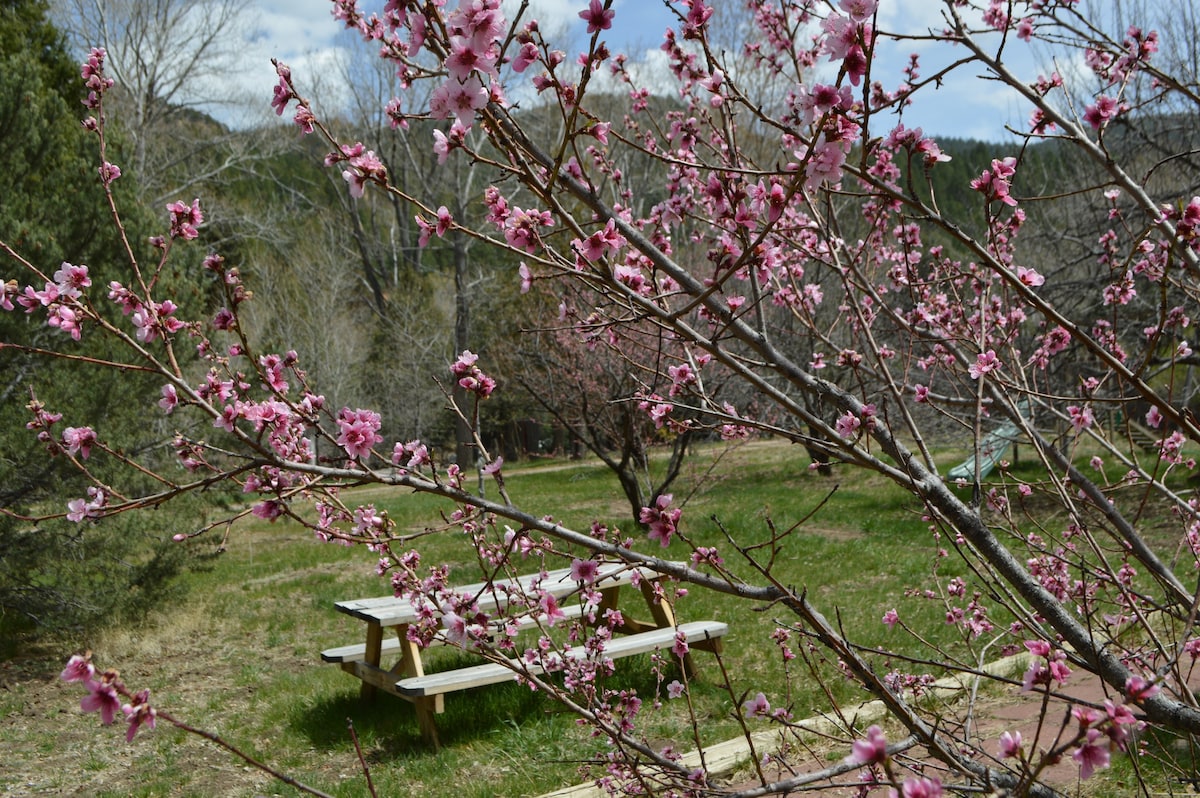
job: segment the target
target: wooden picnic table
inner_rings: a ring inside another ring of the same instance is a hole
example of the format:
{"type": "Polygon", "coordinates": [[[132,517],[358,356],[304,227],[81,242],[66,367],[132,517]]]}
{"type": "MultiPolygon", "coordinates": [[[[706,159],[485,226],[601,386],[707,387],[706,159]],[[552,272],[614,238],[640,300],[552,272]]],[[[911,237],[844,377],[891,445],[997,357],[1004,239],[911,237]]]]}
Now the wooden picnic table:
{"type": "MultiPolygon", "coordinates": [[[[321,659],[336,664],[362,681],[361,696],[371,700],[380,689],[414,704],[422,736],[437,748],[439,744],[434,716],[443,712],[446,693],[542,674],[544,669],[518,658],[502,661],[489,661],[452,670],[426,674],[421,646],[408,638],[408,629],[431,611],[440,619],[443,612],[430,602],[389,596],[335,602],[336,609],[366,623],[365,642],[325,650],[321,659]],[[396,658],[392,665],[385,664],[385,658],[396,658]]],[[[681,635],[691,648],[720,652],[720,638],[728,632],[726,624],[713,621],[678,623],[670,603],[655,593],[661,574],[650,569],[617,562],[601,563],[592,586],[603,595],[595,617],[603,618],[606,610],[617,609],[623,588],[636,582],[652,620],[639,620],[622,610],[623,624],[615,630],[622,634],[605,643],[604,656],[614,659],[671,647],[681,635]]],[[[545,619],[529,612],[505,618],[510,596],[528,596],[536,589],[562,600],[576,596],[582,585],[572,579],[570,567],[548,572],[454,588],[457,594],[475,596],[479,611],[502,624],[516,624],[519,629],[535,628],[545,619]]],[[[561,610],[568,619],[580,618],[584,610],[580,601],[562,601],[561,610]]],[[[584,645],[562,648],[562,657],[588,657],[584,645]]],[[[683,667],[693,676],[695,669],[690,653],[684,657],[683,667]]],[[[444,628],[433,639],[431,644],[448,644],[444,628]]]]}

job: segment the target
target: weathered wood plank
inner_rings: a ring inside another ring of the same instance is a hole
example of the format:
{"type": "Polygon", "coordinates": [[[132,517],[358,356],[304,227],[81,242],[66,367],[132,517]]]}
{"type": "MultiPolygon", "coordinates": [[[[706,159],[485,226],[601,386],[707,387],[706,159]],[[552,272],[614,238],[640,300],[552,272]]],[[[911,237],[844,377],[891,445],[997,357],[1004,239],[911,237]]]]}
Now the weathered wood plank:
{"type": "MultiPolygon", "coordinates": [[[[322,661],[336,663],[364,659],[366,644],[359,643],[332,648],[321,652],[322,661]]],[[[401,652],[402,642],[396,636],[382,640],[380,654],[387,655],[401,652]]],[[[540,619],[525,615],[512,619],[520,632],[536,626],[540,619]]],[[[562,607],[562,612],[567,619],[575,619],[583,615],[583,605],[575,604],[562,607]]],[[[430,646],[447,645],[444,634],[439,634],[431,641],[430,646]]],[[[497,627],[497,633],[499,624],[492,624],[497,627]]]]}
{"type": "MultiPolygon", "coordinates": [[[[393,691],[405,696],[431,696],[518,679],[518,670],[536,675],[544,672],[540,666],[529,666],[518,660],[510,660],[510,665],[494,662],[397,681],[393,691]]],[[[674,643],[677,629],[672,627],[611,639],[605,649],[606,656],[614,659],[671,647],[674,643]]],[[[682,624],[677,628],[691,644],[715,640],[728,633],[728,626],[722,622],[705,621],[682,624]]],[[[564,652],[564,656],[583,658],[588,653],[581,647],[564,652]]]]}
{"type": "MultiPolygon", "coordinates": [[[[570,578],[570,567],[548,572],[544,579],[536,574],[526,575],[514,580],[498,580],[492,583],[482,582],[455,588],[456,592],[478,596],[477,603],[481,612],[491,615],[505,608],[508,604],[509,591],[521,595],[531,593],[534,584],[540,582],[540,589],[560,599],[579,590],[581,585],[570,578]]],[[[334,604],[339,611],[368,622],[388,626],[416,622],[418,613],[409,598],[380,597],[339,601],[334,604]]],[[[601,589],[614,588],[631,582],[636,571],[644,580],[657,579],[661,575],[647,568],[630,566],[623,563],[605,563],[600,565],[595,586],[601,589]]],[[[435,612],[440,612],[440,608],[433,607],[435,612]]]]}

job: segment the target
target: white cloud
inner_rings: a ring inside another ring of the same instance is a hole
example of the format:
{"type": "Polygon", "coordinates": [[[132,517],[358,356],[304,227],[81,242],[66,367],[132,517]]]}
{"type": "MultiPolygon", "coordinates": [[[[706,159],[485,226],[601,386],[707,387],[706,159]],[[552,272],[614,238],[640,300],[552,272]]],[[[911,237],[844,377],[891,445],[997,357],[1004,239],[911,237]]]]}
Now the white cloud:
{"type": "MultiPolygon", "coordinates": [[[[240,121],[227,111],[217,111],[226,122],[248,124],[269,112],[268,105],[276,78],[269,61],[273,56],[289,64],[302,92],[314,95],[327,109],[341,107],[350,91],[338,82],[355,48],[367,47],[330,14],[328,0],[250,0],[247,7],[252,17],[234,78],[224,88],[224,96],[246,98],[240,121]]],[[[979,79],[979,68],[969,68],[960,75],[948,77],[940,88],[927,87],[905,113],[905,124],[922,127],[930,134],[996,138],[1002,135],[1004,123],[1023,124],[1029,109],[1010,91],[1000,91],[997,83],[979,79]]],[[[663,32],[674,18],[660,3],[643,0],[617,0],[613,28],[602,35],[613,51],[629,54],[631,69],[640,84],[664,94],[677,90],[667,70],[666,55],[659,50],[663,32]]],[[[909,52],[921,52],[921,75],[929,76],[964,52],[935,42],[906,41],[885,43],[882,38],[873,77],[891,89],[900,83],[909,52]]],[[[578,16],[587,0],[532,0],[530,13],[548,38],[560,43],[571,61],[586,41],[585,25],[578,16]]],[[[927,0],[881,0],[879,29],[917,34],[942,28],[941,5],[927,0]]],[[[1011,41],[1006,62],[1024,78],[1036,77],[1035,60],[1024,42],[1011,41]]],[[[606,72],[597,75],[595,89],[614,87],[606,72]]],[[[504,0],[504,11],[511,15],[518,6],[517,0],[504,0]]],[[[529,99],[516,90],[513,99],[529,99]]],[[[383,5],[381,0],[363,6],[383,5]]]]}

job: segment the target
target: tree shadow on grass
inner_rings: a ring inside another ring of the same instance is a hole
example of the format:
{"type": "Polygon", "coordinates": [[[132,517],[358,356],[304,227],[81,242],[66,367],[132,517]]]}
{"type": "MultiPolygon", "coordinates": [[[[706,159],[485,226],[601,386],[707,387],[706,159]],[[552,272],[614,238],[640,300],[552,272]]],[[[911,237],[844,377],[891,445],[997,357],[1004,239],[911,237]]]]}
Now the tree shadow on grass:
{"type": "MultiPolygon", "coordinates": [[[[288,725],[296,734],[304,736],[317,748],[330,749],[351,746],[346,719],[351,719],[363,747],[381,759],[428,756],[434,749],[421,737],[414,707],[407,701],[380,691],[372,701],[362,701],[356,682],[348,679],[346,689],[305,706],[297,706],[289,717],[288,725]]],[[[446,695],[445,712],[435,717],[442,747],[460,745],[495,734],[504,728],[520,728],[547,722],[548,716],[566,716],[569,712],[541,692],[514,682],[486,686],[446,695]]],[[[605,681],[606,688],[634,690],[647,701],[654,694],[656,682],[648,655],[619,660],[616,673],[605,681]]],[[[439,661],[437,671],[468,664],[478,664],[478,659],[464,655],[439,661]]],[[[668,674],[667,681],[676,676],[668,674]]]]}

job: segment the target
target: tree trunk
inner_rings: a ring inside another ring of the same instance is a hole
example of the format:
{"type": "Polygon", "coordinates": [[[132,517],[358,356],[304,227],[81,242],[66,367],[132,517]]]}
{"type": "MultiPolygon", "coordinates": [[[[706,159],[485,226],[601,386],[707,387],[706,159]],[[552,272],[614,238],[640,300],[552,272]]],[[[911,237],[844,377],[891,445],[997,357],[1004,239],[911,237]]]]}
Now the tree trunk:
{"type": "MultiPolygon", "coordinates": [[[[455,355],[469,349],[470,327],[470,306],[468,294],[468,255],[465,237],[458,230],[450,233],[453,252],[455,295],[455,315],[454,338],[455,355]]],[[[477,421],[476,403],[473,396],[455,384],[453,392],[454,399],[463,414],[456,418],[455,428],[457,464],[465,471],[475,468],[476,454],[472,434],[472,423],[477,421]]]]}

